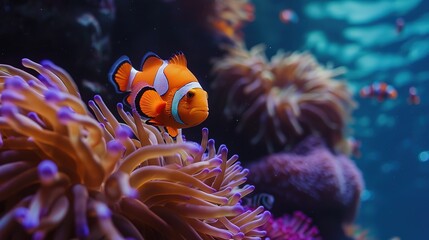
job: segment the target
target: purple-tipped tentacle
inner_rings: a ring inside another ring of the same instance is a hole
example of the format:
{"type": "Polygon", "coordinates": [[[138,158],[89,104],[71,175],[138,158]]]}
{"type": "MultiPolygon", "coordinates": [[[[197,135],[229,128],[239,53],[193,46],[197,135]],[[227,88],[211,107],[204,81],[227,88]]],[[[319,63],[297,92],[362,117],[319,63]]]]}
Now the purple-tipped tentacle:
{"type": "Polygon", "coordinates": [[[39,177],[42,183],[48,183],[48,184],[55,180],[55,179],[57,176],[58,172],[58,168],[56,164],[53,161],[49,160],[44,160],[38,165],[38,169],[39,177]]]}

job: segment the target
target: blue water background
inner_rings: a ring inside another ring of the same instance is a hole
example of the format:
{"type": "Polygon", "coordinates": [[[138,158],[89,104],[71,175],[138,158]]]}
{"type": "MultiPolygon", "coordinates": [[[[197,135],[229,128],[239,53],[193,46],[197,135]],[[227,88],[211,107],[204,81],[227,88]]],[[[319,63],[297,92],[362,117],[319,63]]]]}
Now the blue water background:
{"type": "Polygon", "coordinates": [[[353,114],[353,120],[350,124],[350,134],[362,142],[362,157],[355,160],[358,166],[362,170],[366,185],[357,222],[360,228],[369,230],[369,235],[375,239],[390,239],[396,236],[404,240],[422,240],[429,239],[429,222],[427,217],[429,213],[429,163],[427,155],[429,148],[429,92],[429,1],[412,0],[392,1],[387,0],[369,1],[350,0],[340,1],[304,1],[254,0],[257,20],[246,27],[246,42],[248,47],[261,43],[266,44],[268,56],[272,56],[280,48],[287,52],[298,51],[307,51],[313,54],[321,64],[348,68],[347,74],[344,75],[359,107],[353,114]],[[384,81],[395,87],[399,97],[395,100],[380,101],[360,98],[358,92],[361,87],[377,81],[384,81]],[[285,24],[279,21],[279,12],[283,9],[292,9],[299,15],[299,22],[295,24],[285,24]],[[408,88],[415,85],[421,98],[421,105],[408,105],[408,88]],[[397,35],[395,22],[397,18],[404,18],[405,26],[401,33],[397,35]]]}
{"type": "MultiPolygon", "coordinates": [[[[307,51],[313,54],[321,64],[347,68],[347,73],[341,77],[346,80],[359,106],[353,113],[353,119],[350,123],[350,134],[362,142],[362,157],[355,160],[365,179],[366,188],[362,195],[361,206],[356,223],[363,229],[367,229],[373,239],[384,240],[397,236],[404,240],[429,240],[429,139],[429,1],[419,0],[251,0],[255,5],[255,21],[246,25],[245,40],[248,48],[261,43],[266,44],[267,56],[273,56],[280,48],[287,52],[307,51]],[[361,99],[357,94],[360,88],[377,81],[385,81],[396,88],[399,95],[397,99],[380,102],[368,99],[361,99]],[[297,24],[284,24],[279,19],[279,12],[284,9],[293,9],[300,18],[297,24]],[[412,86],[416,87],[421,99],[421,105],[412,106],[407,103],[408,89],[412,86]],[[405,19],[405,26],[401,34],[397,35],[395,23],[397,18],[405,19]]],[[[106,79],[108,69],[119,56],[126,53],[137,67],[141,58],[148,51],[154,51],[165,59],[178,49],[185,52],[192,69],[205,89],[209,89],[210,67],[209,55],[217,50],[209,49],[207,37],[194,32],[201,32],[194,20],[177,21],[176,17],[188,14],[184,9],[166,8],[173,1],[115,1],[118,8],[117,15],[105,28],[103,34],[110,35],[109,48],[111,52],[103,67],[95,68],[88,59],[92,53],[86,49],[91,43],[91,34],[73,35],[86,27],[69,25],[66,16],[73,20],[75,15],[60,13],[61,18],[44,22],[51,13],[42,8],[22,13],[26,17],[22,23],[19,18],[14,19],[15,14],[6,3],[21,3],[26,1],[3,1],[2,16],[7,16],[0,34],[0,62],[20,66],[20,58],[27,57],[36,61],[49,59],[68,70],[76,80],[86,79],[93,81],[100,79],[101,86],[111,90],[100,93],[109,106],[113,106],[124,97],[111,94],[113,87],[106,79]]],[[[210,128],[211,136],[215,136],[217,143],[226,143],[232,153],[240,153],[233,144],[241,139],[227,140],[229,133],[220,122],[218,129],[210,128]],[[224,139],[215,132],[219,129],[223,131],[224,139]]],[[[189,133],[193,131],[200,137],[200,128],[186,130],[187,138],[194,139],[189,133]]],[[[80,2],[53,1],[60,4],[80,5],[80,2]]],[[[84,93],[84,98],[92,98],[94,92],[84,93]]],[[[217,123],[216,116],[210,114],[211,121],[217,123]]]]}

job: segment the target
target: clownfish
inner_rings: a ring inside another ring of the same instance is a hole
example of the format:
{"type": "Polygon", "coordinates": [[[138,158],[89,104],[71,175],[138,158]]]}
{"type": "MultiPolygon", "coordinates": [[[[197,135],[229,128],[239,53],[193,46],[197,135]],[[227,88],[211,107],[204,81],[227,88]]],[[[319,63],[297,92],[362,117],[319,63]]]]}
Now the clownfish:
{"type": "Polygon", "coordinates": [[[259,207],[259,206],[263,206],[264,208],[269,210],[273,207],[275,200],[274,196],[270,194],[266,193],[257,193],[252,196],[251,197],[247,196],[244,198],[243,199],[244,202],[243,203],[244,206],[249,208],[250,209],[255,209],[259,207]]]}
{"type": "Polygon", "coordinates": [[[284,9],[279,13],[279,17],[280,21],[286,24],[291,23],[297,23],[299,20],[298,16],[293,10],[289,9],[284,9]]]}
{"type": "Polygon", "coordinates": [[[420,97],[417,93],[417,91],[415,87],[410,87],[409,90],[408,103],[412,105],[416,105],[420,104],[420,97]]]}
{"type": "Polygon", "coordinates": [[[378,82],[372,84],[368,86],[363,87],[360,91],[360,96],[365,98],[370,97],[374,97],[378,99],[380,101],[382,101],[388,98],[391,99],[395,99],[397,96],[397,92],[395,88],[388,84],[383,82],[379,83],[378,82]]]}
{"type": "Polygon", "coordinates": [[[129,93],[125,101],[145,119],[147,119],[146,123],[151,125],[164,126],[172,137],[177,137],[179,128],[186,128],[195,126],[201,123],[207,118],[209,113],[207,92],[203,89],[194,75],[187,67],[187,61],[183,53],[179,53],[167,60],[162,59],[154,53],[150,52],[143,57],[140,72],[132,67],[131,62],[127,56],[120,57],[113,65],[109,73],[109,79],[116,87],[118,92],[124,92],[129,93]]]}
{"type": "Polygon", "coordinates": [[[397,34],[400,34],[402,32],[405,25],[405,23],[404,19],[400,18],[397,18],[396,21],[396,30],[397,34]]]}
{"type": "Polygon", "coordinates": [[[362,156],[361,149],[361,141],[358,140],[352,137],[351,137],[347,139],[347,143],[349,144],[349,149],[351,156],[358,158],[360,158],[362,156]]]}

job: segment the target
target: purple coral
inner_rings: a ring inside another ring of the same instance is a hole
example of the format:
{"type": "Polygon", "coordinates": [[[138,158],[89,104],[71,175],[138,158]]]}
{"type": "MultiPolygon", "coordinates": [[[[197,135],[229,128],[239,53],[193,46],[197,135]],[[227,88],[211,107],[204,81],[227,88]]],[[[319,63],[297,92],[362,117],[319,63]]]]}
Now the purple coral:
{"type": "Polygon", "coordinates": [[[277,215],[297,210],[309,213],[321,231],[323,237],[327,239],[339,239],[331,236],[342,234],[341,225],[344,223],[350,223],[355,217],[359,203],[360,196],[364,183],[360,172],[354,163],[344,155],[335,155],[329,150],[320,138],[316,137],[309,137],[299,144],[289,153],[272,154],[249,167],[250,172],[249,180],[258,189],[264,189],[264,192],[271,194],[275,197],[276,201],[273,207],[272,212],[277,215]]]}

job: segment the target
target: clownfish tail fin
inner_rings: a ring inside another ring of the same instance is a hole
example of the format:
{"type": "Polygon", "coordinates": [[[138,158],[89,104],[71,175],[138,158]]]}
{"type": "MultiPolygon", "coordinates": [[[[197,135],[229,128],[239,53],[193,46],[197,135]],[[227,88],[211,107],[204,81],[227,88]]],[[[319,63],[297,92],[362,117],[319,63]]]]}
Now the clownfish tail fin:
{"type": "Polygon", "coordinates": [[[127,56],[122,56],[114,63],[109,72],[109,79],[115,86],[118,92],[126,92],[130,91],[130,81],[133,79],[130,79],[130,75],[132,70],[133,70],[131,63],[131,62],[127,56]]]}

